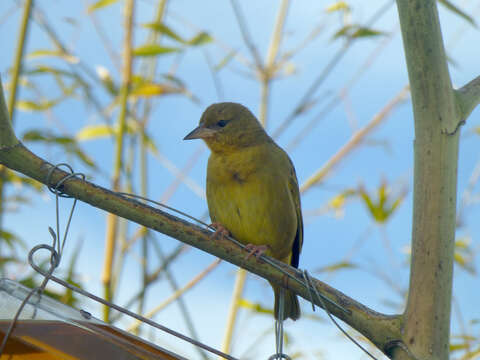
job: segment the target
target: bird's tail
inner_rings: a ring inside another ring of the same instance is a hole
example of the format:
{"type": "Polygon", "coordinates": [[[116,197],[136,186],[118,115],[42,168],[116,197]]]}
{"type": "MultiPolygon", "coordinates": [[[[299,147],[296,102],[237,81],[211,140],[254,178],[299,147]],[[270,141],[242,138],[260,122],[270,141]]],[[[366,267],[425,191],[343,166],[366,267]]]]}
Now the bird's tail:
{"type": "MultiPolygon", "coordinates": [[[[301,312],[300,311],[299,303],[296,295],[292,292],[288,290],[284,289],[283,291],[284,297],[285,295],[284,306],[283,319],[292,318],[290,319],[297,320],[300,316],[301,312]]],[[[281,287],[277,286],[278,285],[271,284],[274,291],[275,300],[274,307],[274,313],[275,319],[278,319],[279,311],[279,302],[281,294],[281,287]]]]}

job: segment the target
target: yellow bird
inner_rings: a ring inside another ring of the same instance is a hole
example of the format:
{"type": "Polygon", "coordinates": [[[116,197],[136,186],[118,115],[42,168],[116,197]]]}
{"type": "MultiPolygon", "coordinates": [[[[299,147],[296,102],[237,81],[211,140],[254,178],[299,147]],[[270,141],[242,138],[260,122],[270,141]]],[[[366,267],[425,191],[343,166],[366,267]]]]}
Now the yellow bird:
{"type": "MultiPolygon", "coordinates": [[[[247,108],[238,103],[217,103],[208,107],[203,114],[197,127],[183,139],[203,139],[212,152],[208,160],[207,179],[207,199],[211,221],[221,229],[228,229],[234,238],[247,246],[251,254],[258,256],[263,253],[298,268],[300,253],[303,241],[303,226],[298,183],[294,167],[286,152],[282,149],[270,138],[256,118],[247,108]]],[[[300,316],[299,302],[295,294],[285,289],[285,302],[283,319],[290,318],[296,321],[300,316]]],[[[280,287],[271,283],[275,296],[274,315],[278,319],[280,287]]]]}

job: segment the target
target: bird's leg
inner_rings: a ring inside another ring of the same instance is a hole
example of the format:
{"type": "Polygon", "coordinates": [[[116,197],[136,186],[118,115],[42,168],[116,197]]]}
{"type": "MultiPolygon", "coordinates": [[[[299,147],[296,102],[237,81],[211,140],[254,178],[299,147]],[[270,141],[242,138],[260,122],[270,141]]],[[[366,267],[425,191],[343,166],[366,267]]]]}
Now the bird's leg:
{"type": "Polygon", "coordinates": [[[248,259],[252,256],[254,256],[258,259],[260,259],[260,256],[266,252],[269,248],[269,246],[267,245],[261,245],[247,244],[245,247],[245,248],[248,252],[246,259],[248,259]]]}
{"type": "Polygon", "coordinates": [[[220,238],[224,238],[231,235],[228,229],[224,227],[221,223],[215,222],[209,225],[214,228],[215,228],[215,231],[210,237],[214,239],[220,237],[220,238]]]}

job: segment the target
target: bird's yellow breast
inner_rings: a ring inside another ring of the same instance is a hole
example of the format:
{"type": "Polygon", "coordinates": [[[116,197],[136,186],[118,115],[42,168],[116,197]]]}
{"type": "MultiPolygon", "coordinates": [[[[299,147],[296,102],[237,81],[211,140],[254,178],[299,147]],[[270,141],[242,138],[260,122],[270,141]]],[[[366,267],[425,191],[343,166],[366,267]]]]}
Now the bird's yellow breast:
{"type": "Polygon", "coordinates": [[[226,227],[236,239],[245,244],[268,245],[270,250],[266,253],[282,261],[288,261],[297,229],[297,217],[295,205],[289,186],[289,180],[291,164],[286,153],[272,142],[252,146],[230,153],[219,154],[213,153],[209,159],[207,175],[207,200],[212,221],[220,223],[226,227]]]}

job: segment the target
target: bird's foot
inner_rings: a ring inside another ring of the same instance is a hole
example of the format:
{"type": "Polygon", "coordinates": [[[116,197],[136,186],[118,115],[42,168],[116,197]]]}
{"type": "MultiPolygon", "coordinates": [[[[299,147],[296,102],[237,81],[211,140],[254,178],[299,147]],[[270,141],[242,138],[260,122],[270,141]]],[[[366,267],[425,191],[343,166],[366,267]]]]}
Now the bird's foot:
{"type": "Polygon", "coordinates": [[[245,247],[245,248],[248,252],[246,259],[248,259],[252,256],[254,256],[259,260],[260,260],[260,256],[264,254],[269,248],[269,246],[267,245],[261,245],[247,244],[245,247]]]}
{"type": "Polygon", "coordinates": [[[218,238],[225,238],[231,235],[228,229],[224,227],[221,223],[215,222],[209,225],[214,228],[215,228],[215,232],[209,236],[213,239],[218,238]]]}

